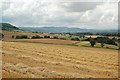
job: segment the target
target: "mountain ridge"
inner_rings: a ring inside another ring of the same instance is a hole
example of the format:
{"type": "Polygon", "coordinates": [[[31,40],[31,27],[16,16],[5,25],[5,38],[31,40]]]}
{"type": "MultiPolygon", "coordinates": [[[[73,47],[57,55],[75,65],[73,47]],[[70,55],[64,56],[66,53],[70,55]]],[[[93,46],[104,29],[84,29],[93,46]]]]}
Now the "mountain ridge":
{"type": "Polygon", "coordinates": [[[44,32],[53,33],[51,32],[57,33],[70,32],[87,32],[89,30],[87,29],[78,28],[74,27],[76,28],[63,27],[20,27],[21,29],[30,31],[35,32],[44,32]]]}
{"type": "Polygon", "coordinates": [[[21,30],[19,28],[8,23],[0,23],[0,29],[5,30],[21,30]]]}
{"type": "Polygon", "coordinates": [[[74,27],[60,27],[56,26],[58,27],[53,26],[43,27],[18,27],[14,26],[9,23],[0,23],[0,30],[2,27],[2,30],[21,30],[35,32],[40,32],[53,33],[65,33],[69,32],[70,33],[74,33],[79,32],[77,33],[82,32],[90,32],[94,33],[103,32],[111,32],[109,33],[114,32],[119,32],[119,30],[111,30],[107,29],[109,30],[104,30],[90,29],[86,29],[74,27]]]}

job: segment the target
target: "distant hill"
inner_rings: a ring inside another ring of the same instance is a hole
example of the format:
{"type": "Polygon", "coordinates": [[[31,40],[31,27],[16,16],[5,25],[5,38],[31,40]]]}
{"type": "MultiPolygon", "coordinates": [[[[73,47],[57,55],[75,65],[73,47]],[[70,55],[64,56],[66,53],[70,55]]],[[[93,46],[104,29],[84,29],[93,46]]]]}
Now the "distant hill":
{"type": "Polygon", "coordinates": [[[5,30],[19,30],[19,28],[8,23],[0,23],[0,29],[5,30]]]}
{"type": "Polygon", "coordinates": [[[62,27],[20,27],[21,29],[30,31],[35,32],[42,32],[53,33],[57,33],[70,32],[87,32],[91,30],[86,29],[76,28],[62,27]]]}
{"type": "Polygon", "coordinates": [[[53,33],[65,33],[70,32],[71,33],[82,32],[86,32],[99,33],[97,32],[102,33],[115,33],[113,32],[117,33],[119,31],[120,31],[120,30],[114,30],[115,29],[111,30],[107,29],[109,30],[102,30],[88,29],[79,28],[73,27],[74,28],[64,27],[50,27],[52,26],[48,27],[17,27],[12,25],[8,23],[0,23],[0,29],[5,30],[11,30],[9,31],[14,30],[22,30],[36,32],[40,32],[53,33]]]}
{"type": "Polygon", "coordinates": [[[53,33],[64,33],[65,31],[65,33],[69,32],[72,33],[81,32],[85,32],[98,33],[115,33],[113,32],[117,33],[119,31],[117,30],[113,30],[115,29],[111,30],[111,29],[105,30],[91,29],[75,28],[77,27],[72,28],[66,27],[18,27],[21,29],[34,32],[40,32],[53,33]]]}

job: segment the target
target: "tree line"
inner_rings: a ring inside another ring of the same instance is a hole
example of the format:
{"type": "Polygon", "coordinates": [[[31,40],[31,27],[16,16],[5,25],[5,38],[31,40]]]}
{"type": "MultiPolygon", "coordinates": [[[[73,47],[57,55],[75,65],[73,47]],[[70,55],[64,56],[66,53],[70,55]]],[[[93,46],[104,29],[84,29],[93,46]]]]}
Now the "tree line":
{"type": "MultiPolygon", "coordinates": [[[[117,38],[113,37],[112,39],[108,37],[98,37],[94,38],[90,37],[89,38],[85,38],[81,37],[83,38],[75,37],[71,37],[70,40],[79,41],[89,41],[92,47],[95,47],[93,46],[97,43],[101,43],[102,48],[104,45],[104,44],[117,45],[115,46],[119,45],[115,42],[118,42],[119,44],[119,40],[117,38]]],[[[27,35],[19,35],[15,36],[12,36],[12,38],[19,39],[30,39],[27,35]]],[[[34,36],[32,36],[31,39],[36,39],[47,38],[52,38],[50,36],[46,35],[42,36],[36,35],[34,36]]],[[[57,36],[53,36],[52,39],[61,39],[65,40],[65,38],[60,38],[57,36]]]]}
{"type": "MultiPolygon", "coordinates": [[[[17,36],[12,36],[12,38],[19,39],[29,39],[31,38],[26,35],[15,35],[17,36]]],[[[36,36],[32,36],[31,39],[36,39],[47,38],[51,38],[49,35],[40,36],[38,35],[34,35],[36,36]]],[[[51,37],[54,39],[60,39],[58,38],[60,37],[56,36],[51,37]]]]}
{"type": "MultiPolygon", "coordinates": [[[[103,46],[104,48],[104,44],[108,44],[118,46],[117,42],[115,41],[118,39],[114,38],[111,39],[107,37],[103,37],[91,38],[91,36],[88,40],[93,48],[96,43],[100,43],[102,48],[103,46]]],[[[118,43],[119,43],[119,42],[118,41],[118,43]]]]}

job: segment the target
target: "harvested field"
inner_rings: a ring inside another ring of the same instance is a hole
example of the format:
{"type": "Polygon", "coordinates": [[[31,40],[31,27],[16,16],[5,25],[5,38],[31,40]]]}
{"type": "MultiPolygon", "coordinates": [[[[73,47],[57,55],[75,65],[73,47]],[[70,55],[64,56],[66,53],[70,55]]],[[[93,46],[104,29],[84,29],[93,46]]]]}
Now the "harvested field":
{"type": "Polygon", "coordinates": [[[16,40],[11,40],[13,41],[26,42],[36,42],[40,43],[38,42],[42,43],[46,43],[59,44],[73,44],[79,41],[64,40],[54,39],[14,39],[16,40]]]}
{"type": "Polygon", "coordinates": [[[3,72],[2,76],[5,78],[28,78],[70,78],[92,78],[117,78],[118,76],[118,51],[116,50],[107,49],[95,48],[84,47],[72,46],[60,45],[48,44],[44,44],[38,43],[40,44],[35,43],[11,42],[4,42],[3,40],[3,50],[2,54],[3,60],[2,72],[3,72]]]}

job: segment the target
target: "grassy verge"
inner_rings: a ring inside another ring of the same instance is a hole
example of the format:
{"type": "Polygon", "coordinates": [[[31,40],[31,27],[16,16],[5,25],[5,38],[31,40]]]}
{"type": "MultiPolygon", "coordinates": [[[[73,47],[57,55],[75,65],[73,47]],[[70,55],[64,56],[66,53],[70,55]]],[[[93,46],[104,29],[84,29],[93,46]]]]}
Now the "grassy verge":
{"type": "MultiPolygon", "coordinates": [[[[105,44],[105,46],[103,48],[107,49],[110,49],[119,50],[119,47],[118,46],[105,44]]],[[[77,44],[80,46],[87,47],[91,47],[90,43],[87,41],[81,41],[81,42],[77,44]]],[[[101,44],[100,43],[96,43],[96,45],[92,48],[102,48],[101,46],[101,44]]]]}

